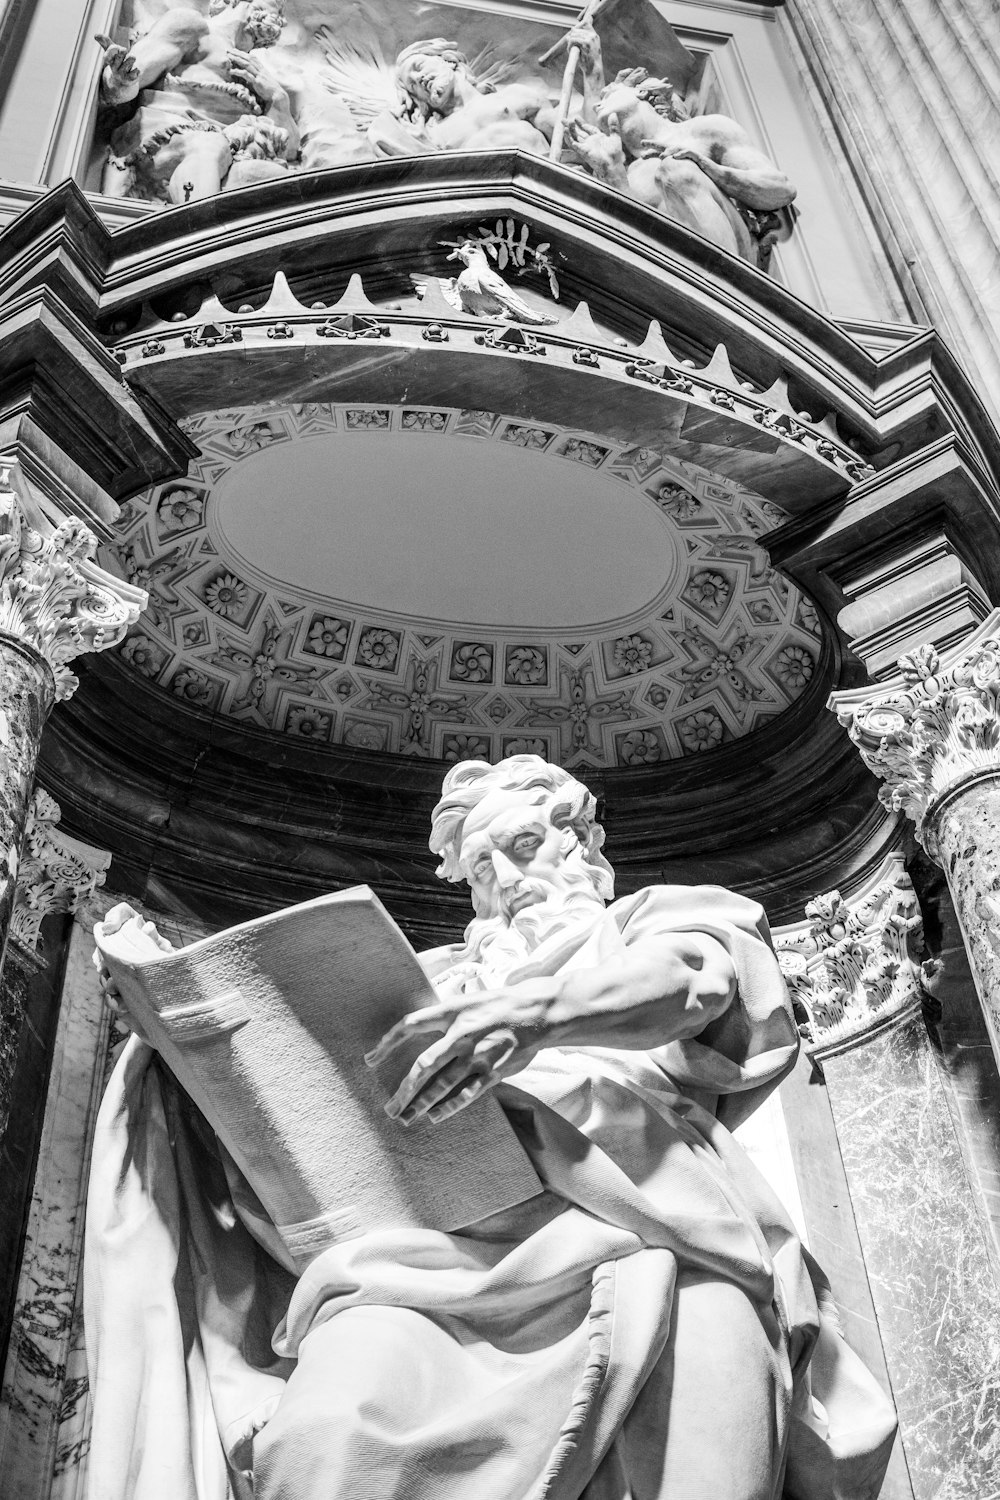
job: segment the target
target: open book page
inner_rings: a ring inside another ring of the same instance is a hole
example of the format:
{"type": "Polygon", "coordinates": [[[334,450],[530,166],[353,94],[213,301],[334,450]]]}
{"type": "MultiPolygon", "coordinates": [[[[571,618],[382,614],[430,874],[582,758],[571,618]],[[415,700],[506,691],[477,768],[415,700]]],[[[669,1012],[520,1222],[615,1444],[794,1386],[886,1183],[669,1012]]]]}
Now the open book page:
{"type": "Polygon", "coordinates": [[[437,998],[408,942],[370,889],[361,885],[238,926],[168,954],[158,949],[135,918],[112,935],[95,928],[97,942],[130,1014],[215,1129],[268,1211],[297,1263],[303,1265],[333,1242],[379,1227],[420,1226],[453,1231],[537,1194],[541,1184],[497,1101],[489,1094],[438,1125],[423,1120],[407,1128],[385,1115],[384,1105],[428,1039],[423,1038],[373,1071],[363,1057],[397,1019],[437,998]]]}

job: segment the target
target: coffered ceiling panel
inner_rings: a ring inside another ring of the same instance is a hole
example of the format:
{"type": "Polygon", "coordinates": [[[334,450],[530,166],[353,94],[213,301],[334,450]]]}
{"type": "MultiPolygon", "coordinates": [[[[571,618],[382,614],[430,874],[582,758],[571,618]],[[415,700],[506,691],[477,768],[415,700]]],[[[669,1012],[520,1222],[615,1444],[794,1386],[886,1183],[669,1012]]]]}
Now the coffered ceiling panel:
{"type": "Polygon", "coordinates": [[[125,664],[189,706],[316,742],[443,759],[490,758],[530,750],[575,767],[641,766],[698,754],[739,739],[789,707],[808,685],[819,660],[819,625],[814,607],[771,567],[756,538],[785,520],[782,508],[659,447],[627,447],[604,435],[477,408],[321,403],[230,407],[184,419],[184,431],[201,452],[185,479],[152,488],[130,500],[104,563],[150,591],[150,609],[120,651],[125,664]]]}

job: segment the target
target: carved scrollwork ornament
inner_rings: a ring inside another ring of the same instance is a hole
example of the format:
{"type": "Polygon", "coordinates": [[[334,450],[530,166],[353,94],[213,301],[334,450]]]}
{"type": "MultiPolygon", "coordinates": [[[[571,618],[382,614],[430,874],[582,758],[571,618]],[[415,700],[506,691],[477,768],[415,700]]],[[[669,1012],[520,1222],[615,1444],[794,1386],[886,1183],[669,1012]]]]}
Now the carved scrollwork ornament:
{"type": "Polygon", "coordinates": [[[871,770],[886,783],[879,796],[886,805],[911,817],[923,845],[934,854],[936,813],[945,797],[971,778],[1000,774],[1000,611],[993,612],[971,638],[949,653],[949,660],[943,660],[932,646],[926,645],[898,659],[900,677],[879,692],[866,695],[864,690],[833,695],[830,704],[871,770]]]}
{"type": "Polygon", "coordinates": [[[805,906],[806,923],[775,932],[776,950],[804,1039],[822,1051],[851,1045],[915,1009],[924,997],[921,969],[916,956],[923,944],[922,922],[916,893],[898,854],[893,854],[889,868],[868,892],[848,903],[837,889],[816,898],[805,906]]]}
{"type": "Polygon", "coordinates": [[[10,931],[10,936],[31,954],[37,949],[43,917],[54,912],[73,913],[104,883],[111,856],[63,833],[58,827],[62,812],[54,799],[41,788],[34,793],[28,812],[22,855],[18,873],[10,931]]]}
{"type": "Polygon", "coordinates": [[[0,633],[11,636],[32,648],[47,661],[54,675],[56,700],[69,698],[78,684],[67,663],[83,653],[101,651],[118,643],[146,605],[146,592],[107,573],[93,562],[98,540],[79,518],[67,518],[46,537],[29,523],[14,484],[15,459],[0,460],[0,633]]]}

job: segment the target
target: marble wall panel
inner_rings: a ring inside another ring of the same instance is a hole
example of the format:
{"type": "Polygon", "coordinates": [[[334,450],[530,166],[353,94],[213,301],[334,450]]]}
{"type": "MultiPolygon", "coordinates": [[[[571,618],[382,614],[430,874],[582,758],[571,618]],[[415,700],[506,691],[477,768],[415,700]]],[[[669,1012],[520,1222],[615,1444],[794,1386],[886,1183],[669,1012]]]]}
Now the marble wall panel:
{"type": "MultiPolygon", "coordinates": [[[[846,1339],[890,1396],[892,1391],[877,1318],[827,1088],[824,1079],[803,1050],[792,1073],[782,1083],[780,1092],[791,1157],[808,1244],[829,1279],[846,1339]]],[[[899,1436],[893,1448],[879,1500],[913,1500],[914,1493],[899,1436]]]]}
{"type": "Polygon", "coordinates": [[[913,862],[912,871],[925,919],[925,935],[931,961],[924,967],[924,980],[933,1000],[930,1031],[947,1085],[950,1105],[987,1235],[987,1242],[1000,1280],[1000,1073],[958,919],[943,871],[923,855],[913,862]]]}
{"type": "Polygon", "coordinates": [[[73,923],[45,1118],[4,1381],[0,1399],[0,1474],[18,1500],[49,1500],[53,1472],[63,1456],[58,1449],[60,1426],[71,1423],[79,1404],[86,1401],[86,1379],[78,1368],[68,1377],[68,1360],[78,1315],[77,1290],[83,1231],[83,1202],[92,1130],[103,1079],[111,1015],[105,1011],[90,958],[94,946],[89,921],[73,923]]]}
{"type": "Polygon", "coordinates": [[[941,1072],[920,1017],[853,1050],[825,1059],[824,1070],[890,1380],[900,1419],[901,1436],[915,1500],[967,1500],[994,1495],[1000,1490],[1000,1435],[995,1418],[1000,1392],[1000,1314],[997,1284],[941,1072]]]}
{"type": "MultiPolygon", "coordinates": [[[[92,961],[94,922],[121,897],[101,891],[75,914],[66,946],[64,975],[61,964],[51,965],[62,982],[53,995],[58,1004],[58,1026],[47,1050],[53,1061],[46,1091],[44,1077],[36,1082],[36,1096],[44,1101],[44,1118],[0,1400],[0,1500],[81,1500],[85,1491],[90,1415],[82,1308],[81,1270],[85,1200],[94,1123],[107,1077],[124,1037],[104,1005],[92,961]]],[[[206,934],[204,927],[170,921],[148,911],[171,941],[180,946],[206,934]]]]}
{"type": "Polygon", "coordinates": [[[9,943],[3,973],[4,1004],[9,1006],[11,1071],[7,1079],[6,1107],[0,1114],[0,1369],[5,1355],[17,1280],[17,1272],[38,1147],[43,1106],[56,1023],[62,963],[62,923],[58,918],[46,923],[37,954],[29,955],[15,943],[9,943]]]}

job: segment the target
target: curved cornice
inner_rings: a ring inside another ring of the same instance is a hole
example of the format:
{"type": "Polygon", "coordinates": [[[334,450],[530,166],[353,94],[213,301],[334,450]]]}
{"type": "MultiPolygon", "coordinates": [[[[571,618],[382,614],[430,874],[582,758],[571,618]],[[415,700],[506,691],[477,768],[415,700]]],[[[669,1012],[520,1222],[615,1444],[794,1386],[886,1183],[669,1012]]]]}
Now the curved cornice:
{"type": "Polygon", "coordinates": [[[761,273],[654,211],[567,168],[521,153],[457,153],[344,167],[273,181],[158,213],[114,232],[106,230],[79,189],[68,182],[47,195],[0,235],[0,299],[43,279],[100,327],[138,316],[141,301],[173,294],[188,314],[212,285],[232,299],[266,291],[279,268],[308,296],[323,286],[328,301],[343,291],[350,272],[364,273],[369,295],[389,294],[408,271],[426,269],[444,232],[462,221],[515,212],[555,240],[566,259],[562,277],[568,302],[585,297],[594,313],[633,340],[642,338],[647,320],[657,319],[679,348],[704,355],[723,342],[736,371],[764,389],[784,373],[796,398],[818,417],[835,412],[847,437],[857,438],[878,464],[918,442],[957,426],[986,469],[1000,467],[996,434],[976,394],[933,332],[916,328],[878,356],[847,331],[761,273]]]}

